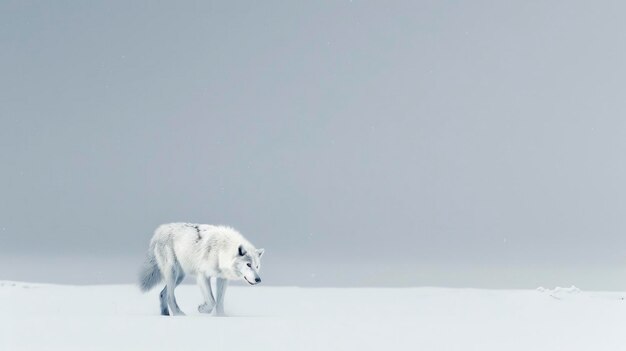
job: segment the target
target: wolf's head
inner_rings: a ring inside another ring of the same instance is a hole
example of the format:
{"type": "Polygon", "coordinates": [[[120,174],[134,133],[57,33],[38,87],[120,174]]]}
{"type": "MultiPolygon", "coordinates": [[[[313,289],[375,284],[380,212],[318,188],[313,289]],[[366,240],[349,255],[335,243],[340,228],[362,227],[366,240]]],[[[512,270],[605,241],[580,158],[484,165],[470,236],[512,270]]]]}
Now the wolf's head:
{"type": "Polygon", "coordinates": [[[234,262],[234,266],[237,271],[246,282],[251,285],[255,285],[261,282],[261,279],[259,275],[260,267],[260,259],[264,252],[264,249],[253,249],[247,250],[241,245],[240,245],[234,262]]]}

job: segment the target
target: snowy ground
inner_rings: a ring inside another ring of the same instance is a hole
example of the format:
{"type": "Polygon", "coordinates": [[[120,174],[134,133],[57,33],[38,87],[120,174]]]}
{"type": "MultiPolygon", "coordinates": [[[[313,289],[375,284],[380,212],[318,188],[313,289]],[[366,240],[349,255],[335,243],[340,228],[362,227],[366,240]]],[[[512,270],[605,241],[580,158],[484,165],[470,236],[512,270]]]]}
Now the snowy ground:
{"type": "Polygon", "coordinates": [[[201,301],[199,289],[191,285],[183,285],[177,289],[180,307],[189,315],[185,317],[163,317],[158,315],[157,290],[143,295],[132,285],[78,286],[43,285],[24,283],[0,282],[0,350],[293,350],[569,350],[626,350],[626,293],[582,292],[575,289],[495,290],[428,288],[358,288],[350,289],[263,287],[230,287],[226,298],[226,318],[198,314],[196,308],[201,301]]]}

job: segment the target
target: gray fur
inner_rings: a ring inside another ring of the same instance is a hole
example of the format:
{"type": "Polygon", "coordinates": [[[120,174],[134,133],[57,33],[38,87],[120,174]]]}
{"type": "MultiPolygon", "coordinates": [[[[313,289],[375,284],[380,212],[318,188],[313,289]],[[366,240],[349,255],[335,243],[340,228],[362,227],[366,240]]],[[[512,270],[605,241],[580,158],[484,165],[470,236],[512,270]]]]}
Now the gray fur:
{"type": "Polygon", "coordinates": [[[159,298],[160,296],[160,307],[161,315],[169,316],[169,310],[167,304],[167,294],[166,287],[164,287],[160,293],[159,298]]]}
{"type": "Polygon", "coordinates": [[[139,276],[139,285],[142,292],[145,292],[151,289],[155,286],[162,281],[162,276],[157,264],[153,248],[151,248],[148,253],[144,263],[140,271],[139,276]]]}

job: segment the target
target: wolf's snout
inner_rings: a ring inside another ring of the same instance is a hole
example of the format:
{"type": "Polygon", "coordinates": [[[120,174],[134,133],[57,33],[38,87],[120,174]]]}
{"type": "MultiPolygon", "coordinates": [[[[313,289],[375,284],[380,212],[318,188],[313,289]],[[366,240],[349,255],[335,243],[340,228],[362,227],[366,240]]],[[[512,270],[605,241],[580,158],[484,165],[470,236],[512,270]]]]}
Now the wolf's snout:
{"type": "Polygon", "coordinates": [[[257,284],[261,282],[261,278],[260,277],[256,277],[255,279],[255,283],[257,284]]]}

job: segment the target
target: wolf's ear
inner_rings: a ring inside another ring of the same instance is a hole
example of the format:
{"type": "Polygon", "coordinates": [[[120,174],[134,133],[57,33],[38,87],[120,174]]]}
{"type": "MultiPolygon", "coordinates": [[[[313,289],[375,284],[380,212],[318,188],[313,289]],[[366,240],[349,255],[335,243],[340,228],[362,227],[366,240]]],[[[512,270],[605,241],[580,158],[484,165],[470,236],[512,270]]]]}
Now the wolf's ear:
{"type": "Polygon", "coordinates": [[[264,254],[265,251],[262,247],[261,249],[257,249],[256,252],[259,258],[264,254]]]}
{"type": "Polygon", "coordinates": [[[245,256],[247,252],[246,251],[243,247],[243,245],[240,245],[238,249],[238,252],[240,256],[245,256]]]}

